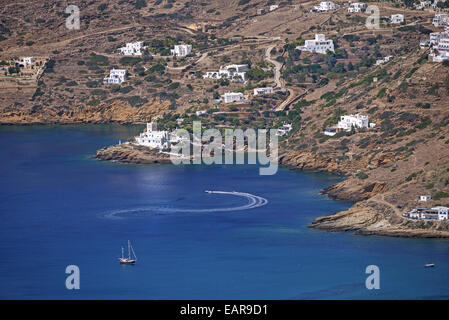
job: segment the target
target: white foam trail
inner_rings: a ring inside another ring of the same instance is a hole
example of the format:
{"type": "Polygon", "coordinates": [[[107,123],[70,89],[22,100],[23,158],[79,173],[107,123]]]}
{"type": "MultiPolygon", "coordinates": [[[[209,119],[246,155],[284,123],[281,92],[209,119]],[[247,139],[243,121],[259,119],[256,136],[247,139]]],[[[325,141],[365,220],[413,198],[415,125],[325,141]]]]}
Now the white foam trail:
{"type": "Polygon", "coordinates": [[[218,208],[196,209],[170,208],[156,207],[152,206],[146,207],[142,207],[130,209],[118,210],[111,212],[105,215],[105,217],[110,218],[122,218],[121,215],[134,214],[151,211],[153,212],[174,213],[199,213],[222,212],[237,211],[253,209],[259,207],[266,205],[268,202],[268,200],[262,197],[248,193],[232,191],[233,192],[223,191],[209,191],[210,194],[225,194],[237,196],[242,197],[248,200],[248,203],[244,205],[232,207],[218,208]]]}

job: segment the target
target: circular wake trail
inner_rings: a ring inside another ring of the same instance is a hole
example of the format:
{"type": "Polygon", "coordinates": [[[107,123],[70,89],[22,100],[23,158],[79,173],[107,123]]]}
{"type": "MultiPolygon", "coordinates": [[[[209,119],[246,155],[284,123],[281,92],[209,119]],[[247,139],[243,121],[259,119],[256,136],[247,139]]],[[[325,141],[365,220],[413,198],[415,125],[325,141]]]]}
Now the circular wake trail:
{"type": "Polygon", "coordinates": [[[268,202],[268,200],[262,197],[248,193],[232,191],[233,192],[223,191],[208,191],[209,194],[221,194],[238,196],[243,198],[247,200],[247,203],[243,205],[233,207],[215,208],[196,209],[182,208],[156,207],[152,206],[135,208],[131,209],[117,210],[109,213],[105,215],[105,217],[112,218],[122,218],[127,215],[134,215],[151,212],[152,213],[199,213],[222,212],[239,211],[252,209],[266,205],[268,202]]]}

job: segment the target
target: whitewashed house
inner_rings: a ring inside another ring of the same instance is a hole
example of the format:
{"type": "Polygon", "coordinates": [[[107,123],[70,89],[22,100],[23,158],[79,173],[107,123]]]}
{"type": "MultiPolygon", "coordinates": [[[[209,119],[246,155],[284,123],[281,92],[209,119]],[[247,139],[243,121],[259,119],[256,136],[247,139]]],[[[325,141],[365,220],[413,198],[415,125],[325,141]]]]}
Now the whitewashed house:
{"type": "Polygon", "coordinates": [[[315,34],[315,39],[313,40],[305,40],[305,42],[304,46],[299,46],[295,48],[298,50],[312,52],[314,52],[324,54],[328,51],[327,50],[334,52],[334,47],[333,40],[326,40],[324,34],[315,34]]]}
{"type": "Polygon", "coordinates": [[[432,3],[430,2],[432,1],[420,1],[419,3],[415,3],[414,5],[415,9],[419,10],[423,10],[427,7],[430,7],[432,3]]]}
{"type": "Polygon", "coordinates": [[[221,79],[223,78],[238,82],[245,82],[246,80],[246,71],[250,68],[245,64],[241,65],[237,65],[233,64],[234,65],[229,65],[224,67],[220,67],[219,71],[208,72],[204,75],[203,76],[204,79],[221,79]]]}
{"type": "Polygon", "coordinates": [[[390,22],[392,24],[399,24],[404,22],[405,21],[404,19],[404,15],[402,14],[393,14],[395,15],[391,15],[390,22]]]}
{"type": "Polygon", "coordinates": [[[28,66],[32,65],[35,61],[35,58],[33,57],[23,57],[22,60],[22,62],[24,66],[28,66]]]}
{"type": "Polygon", "coordinates": [[[441,2],[445,2],[448,0],[434,0],[434,1],[431,6],[432,9],[438,9],[438,3],[441,2]]]}
{"type": "Polygon", "coordinates": [[[418,201],[423,202],[425,202],[431,200],[431,196],[429,195],[421,195],[418,201]]]}
{"type": "Polygon", "coordinates": [[[376,65],[379,65],[389,62],[393,56],[389,55],[391,56],[386,56],[385,58],[377,60],[376,63],[376,65]]]}
{"type": "Polygon", "coordinates": [[[367,8],[367,5],[363,3],[350,3],[348,9],[348,13],[354,13],[365,12],[367,8]]]}
{"type": "Polygon", "coordinates": [[[199,110],[195,112],[196,116],[200,116],[205,115],[207,114],[207,110],[199,110]]]}
{"type": "Polygon", "coordinates": [[[113,84],[120,84],[126,80],[126,70],[124,69],[113,69],[109,71],[111,72],[110,73],[109,77],[104,78],[103,81],[104,83],[113,84]]]}
{"type": "Polygon", "coordinates": [[[313,11],[322,12],[328,12],[336,9],[335,4],[336,3],[334,3],[330,1],[324,1],[320,2],[320,5],[314,7],[313,11]]]}
{"type": "Polygon", "coordinates": [[[222,97],[224,102],[227,103],[237,102],[241,101],[246,100],[246,98],[243,93],[229,92],[222,95],[222,97]]]}
{"type": "Polygon", "coordinates": [[[324,130],[324,134],[328,136],[334,136],[338,133],[337,132],[335,128],[327,128],[324,130]]]}
{"type": "Polygon", "coordinates": [[[259,95],[272,94],[274,92],[272,87],[264,87],[260,88],[255,88],[254,91],[254,96],[259,95]]]}
{"type": "Polygon", "coordinates": [[[139,42],[130,43],[126,43],[126,46],[118,49],[120,54],[127,56],[132,56],[136,55],[137,56],[141,56],[142,54],[141,50],[144,48],[144,43],[143,41],[139,41],[139,42]]]}
{"type": "Polygon", "coordinates": [[[290,124],[285,124],[285,122],[282,126],[277,129],[277,135],[279,136],[283,136],[289,133],[292,129],[292,125],[290,124]]]}
{"type": "Polygon", "coordinates": [[[435,15],[432,21],[433,26],[438,27],[442,27],[449,26],[449,15],[447,14],[435,14],[435,15]]]}
{"type": "Polygon", "coordinates": [[[172,48],[171,50],[171,54],[178,57],[184,57],[188,55],[192,52],[192,46],[190,45],[175,45],[173,50],[172,48]]]}
{"type": "Polygon", "coordinates": [[[270,4],[269,11],[273,11],[279,8],[279,5],[271,5],[270,4]]]}
{"type": "Polygon", "coordinates": [[[364,115],[356,114],[354,115],[345,115],[340,117],[340,120],[337,125],[337,128],[342,130],[349,131],[354,127],[355,128],[368,128],[369,126],[369,117],[364,115]]]}
{"type": "Polygon", "coordinates": [[[157,131],[157,123],[153,122],[148,123],[145,131],[135,138],[137,144],[140,145],[158,149],[163,150],[161,149],[166,149],[170,148],[170,135],[168,131],[157,131]]]}
{"type": "Polygon", "coordinates": [[[444,206],[437,206],[430,209],[437,211],[438,215],[438,220],[448,220],[449,218],[449,208],[444,206]]]}

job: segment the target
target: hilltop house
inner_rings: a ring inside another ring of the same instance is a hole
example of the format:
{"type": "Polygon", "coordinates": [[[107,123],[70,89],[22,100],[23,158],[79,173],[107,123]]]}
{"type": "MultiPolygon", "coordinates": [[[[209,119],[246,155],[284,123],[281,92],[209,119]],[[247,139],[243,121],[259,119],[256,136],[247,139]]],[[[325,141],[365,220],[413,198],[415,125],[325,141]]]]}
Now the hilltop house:
{"type": "Polygon", "coordinates": [[[425,202],[431,200],[431,196],[427,195],[421,195],[418,201],[423,202],[425,202]]]}
{"type": "Polygon", "coordinates": [[[220,67],[219,71],[207,72],[206,73],[203,77],[205,79],[209,78],[210,79],[221,79],[223,78],[238,82],[245,82],[246,80],[246,72],[249,68],[248,69],[248,65],[244,64],[242,65],[229,65],[224,67],[220,67]]]}
{"type": "Polygon", "coordinates": [[[334,47],[333,40],[326,40],[324,34],[315,34],[315,39],[313,40],[305,40],[305,42],[304,46],[299,46],[295,48],[298,50],[311,52],[322,53],[320,54],[325,54],[327,50],[334,52],[334,47]]]}
{"type": "Polygon", "coordinates": [[[200,116],[205,115],[207,114],[207,110],[199,110],[195,112],[196,116],[200,116]]]}
{"type": "Polygon", "coordinates": [[[140,56],[142,55],[141,49],[145,48],[144,47],[144,43],[143,41],[139,41],[139,42],[130,43],[126,43],[126,46],[118,49],[121,55],[122,54],[127,56],[131,56],[135,55],[140,56]]]}
{"type": "Polygon", "coordinates": [[[367,5],[363,3],[350,3],[348,9],[348,13],[352,13],[365,12],[367,8],[367,5]]]}
{"type": "Polygon", "coordinates": [[[334,3],[330,1],[324,1],[320,2],[320,5],[313,7],[312,11],[321,12],[328,12],[334,10],[335,10],[335,3],[334,3]]]}
{"type": "Polygon", "coordinates": [[[435,14],[435,15],[432,21],[433,26],[438,27],[442,27],[449,26],[449,15],[447,14],[435,14]]]}
{"type": "Polygon", "coordinates": [[[171,50],[171,54],[178,57],[184,57],[188,55],[192,52],[192,46],[190,45],[176,45],[175,44],[174,49],[171,50]]]}
{"type": "Polygon", "coordinates": [[[135,140],[138,145],[146,146],[152,148],[161,149],[159,150],[170,148],[170,136],[168,131],[157,131],[157,123],[152,122],[147,124],[146,130],[139,135],[140,136],[135,137],[135,140]]]}
{"type": "Polygon", "coordinates": [[[103,81],[104,83],[113,84],[120,84],[126,80],[126,70],[124,69],[113,69],[109,71],[111,72],[110,73],[109,77],[104,78],[103,81]]]}
{"type": "Polygon", "coordinates": [[[399,24],[404,22],[405,21],[404,19],[404,15],[402,14],[393,14],[395,15],[391,15],[390,22],[392,24],[399,24]]]}
{"type": "Polygon", "coordinates": [[[369,121],[369,117],[364,115],[356,114],[354,115],[345,115],[340,117],[340,120],[337,125],[337,128],[342,130],[349,131],[354,127],[355,128],[363,128],[374,127],[374,124],[370,124],[369,121]]]}
{"type": "Polygon", "coordinates": [[[272,5],[269,7],[269,11],[273,11],[279,8],[279,5],[272,5]]]}
{"type": "Polygon", "coordinates": [[[258,95],[271,94],[274,92],[272,87],[264,87],[260,88],[255,88],[254,91],[254,96],[258,95]]]}
{"type": "Polygon", "coordinates": [[[229,92],[222,95],[224,103],[229,103],[241,101],[246,100],[246,98],[243,93],[229,92]]]}

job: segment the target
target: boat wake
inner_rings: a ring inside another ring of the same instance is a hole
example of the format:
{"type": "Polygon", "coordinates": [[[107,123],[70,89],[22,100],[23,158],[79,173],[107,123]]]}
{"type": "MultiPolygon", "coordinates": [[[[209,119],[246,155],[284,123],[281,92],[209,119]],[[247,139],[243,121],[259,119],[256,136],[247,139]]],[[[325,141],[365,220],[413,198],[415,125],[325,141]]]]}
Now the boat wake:
{"type": "Polygon", "coordinates": [[[217,208],[205,208],[201,209],[187,208],[182,208],[160,207],[150,206],[135,208],[111,211],[103,216],[107,218],[119,218],[145,216],[149,214],[183,213],[200,213],[223,212],[239,211],[257,208],[267,204],[268,200],[262,197],[248,193],[234,191],[230,192],[226,191],[205,191],[210,194],[216,194],[231,195],[241,197],[247,200],[247,203],[243,205],[231,207],[217,208]]]}

